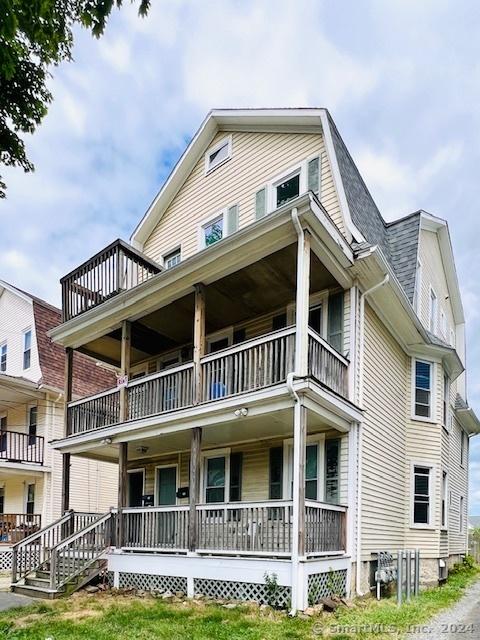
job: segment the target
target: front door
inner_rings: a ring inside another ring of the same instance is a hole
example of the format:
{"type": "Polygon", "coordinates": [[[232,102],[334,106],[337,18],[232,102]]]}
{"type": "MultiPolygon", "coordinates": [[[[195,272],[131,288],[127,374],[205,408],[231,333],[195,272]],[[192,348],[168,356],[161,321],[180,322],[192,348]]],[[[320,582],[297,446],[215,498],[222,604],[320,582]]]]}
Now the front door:
{"type": "Polygon", "coordinates": [[[128,473],[128,507],[142,507],[144,484],[144,473],[141,469],[140,471],[133,471],[128,473]]]}
{"type": "Polygon", "coordinates": [[[161,467],[157,469],[157,502],[158,506],[176,505],[176,493],[177,489],[176,485],[177,475],[177,468],[173,466],[171,467],[161,467]]]}

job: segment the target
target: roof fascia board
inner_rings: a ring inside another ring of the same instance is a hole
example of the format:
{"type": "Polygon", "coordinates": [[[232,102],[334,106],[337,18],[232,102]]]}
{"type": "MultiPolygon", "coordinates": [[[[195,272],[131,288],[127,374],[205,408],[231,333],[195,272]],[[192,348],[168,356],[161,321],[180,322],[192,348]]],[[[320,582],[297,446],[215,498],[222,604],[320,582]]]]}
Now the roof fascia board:
{"type": "Polygon", "coordinates": [[[471,407],[463,409],[455,409],[455,414],[460,423],[465,430],[471,435],[476,435],[480,433],[480,422],[474,411],[471,407]]]}
{"type": "Polygon", "coordinates": [[[329,161],[335,186],[340,203],[342,213],[347,230],[352,237],[348,238],[349,242],[353,238],[358,242],[365,242],[366,240],[363,235],[353,222],[348,204],[334,147],[327,110],[322,109],[320,115],[324,136],[326,153],[329,161]]]}
{"type": "Polygon", "coordinates": [[[33,300],[31,297],[15,288],[15,287],[6,282],[2,280],[0,280],[0,288],[4,290],[8,290],[11,293],[31,304],[33,304],[33,300]]]}

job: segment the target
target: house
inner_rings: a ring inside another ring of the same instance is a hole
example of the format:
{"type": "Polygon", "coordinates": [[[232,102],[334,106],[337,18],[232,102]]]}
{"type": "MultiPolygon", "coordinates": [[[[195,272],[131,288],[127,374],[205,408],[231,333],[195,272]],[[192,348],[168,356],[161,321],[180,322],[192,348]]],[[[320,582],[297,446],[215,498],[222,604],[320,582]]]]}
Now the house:
{"type": "MultiPolygon", "coordinates": [[[[10,569],[12,557],[11,546],[59,518],[62,513],[62,456],[49,446],[49,441],[61,437],[64,430],[64,350],[49,339],[46,333],[60,323],[61,312],[49,304],[0,280],[0,569],[10,569]]],[[[117,466],[107,463],[102,463],[84,458],[72,460],[71,479],[71,507],[82,512],[103,512],[116,503],[117,466]]],[[[96,366],[94,361],[77,354],[73,386],[74,394],[81,396],[106,389],[116,382],[112,372],[96,366]]]]}
{"type": "MultiPolygon", "coordinates": [[[[275,574],[277,602],[298,611],[332,592],[365,594],[370,590],[378,551],[420,548],[423,583],[436,583],[466,553],[469,439],[480,427],[466,397],[464,316],[447,223],[421,210],[389,224],[385,223],[326,109],[249,109],[210,112],[134,232],[130,244],[117,240],[62,278],[63,322],[49,333],[66,351],[67,389],[67,432],[51,444],[64,458],[67,489],[69,457],[81,456],[119,464],[119,509],[80,530],[59,551],[47,549],[53,593],[97,560],[105,557],[113,585],[266,601],[275,574]],[[84,353],[120,369],[119,385],[89,397],[70,399],[68,390],[74,353],[84,353]],[[80,554],[84,538],[95,539],[95,554],[80,554]],[[72,569],[64,569],[66,557],[76,559],[72,569]]],[[[35,572],[34,560],[15,574],[17,589],[35,572]]],[[[27,544],[21,552],[33,559],[27,544]]]]}

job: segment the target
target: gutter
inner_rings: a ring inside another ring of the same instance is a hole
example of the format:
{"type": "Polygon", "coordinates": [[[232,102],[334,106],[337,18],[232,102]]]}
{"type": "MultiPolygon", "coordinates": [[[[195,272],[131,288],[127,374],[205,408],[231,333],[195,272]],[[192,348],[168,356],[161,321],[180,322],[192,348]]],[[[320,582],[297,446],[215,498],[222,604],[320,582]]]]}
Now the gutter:
{"type": "MultiPolygon", "coordinates": [[[[364,595],[361,589],[361,518],[362,496],[362,466],[363,444],[363,434],[362,423],[358,423],[358,430],[357,438],[358,446],[357,485],[357,529],[356,552],[356,592],[358,596],[364,595]]],[[[364,345],[365,323],[364,319],[365,307],[365,299],[377,290],[389,283],[390,279],[390,275],[386,273],[382,281],[360,294],[360,333],[359,356],[359,373],[358,396],[358,404],[361,408],[363,403],[364,377],[364,345]]]]}

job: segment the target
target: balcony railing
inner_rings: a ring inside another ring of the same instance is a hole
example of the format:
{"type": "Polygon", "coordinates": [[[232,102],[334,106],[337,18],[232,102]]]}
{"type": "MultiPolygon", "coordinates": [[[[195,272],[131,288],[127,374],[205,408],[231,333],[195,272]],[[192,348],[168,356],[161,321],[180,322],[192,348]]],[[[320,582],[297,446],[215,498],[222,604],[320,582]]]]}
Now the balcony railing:
{"type": "Polygon", "coordinates": [[[62,293],[62,321],[65,322],[98,305],[121,292],[131,289],[154,276],[161,271],[161,267],[123,241],[118,239],[100,252],[61,279],[62,293]]]}
{"type": "MultiPolygon", "coordinates": [[[[294,371],[295,328],[287,328],[234,346],[203,357],[200,364],[202,381],[200,402],[205,403],[261,389],[285,382],[289,372],[294,371]]],[[[135,420],[193,406],[195,381],[193,363],[187,363],[171,369],[130,381],[127,386],[128,420],[135,420]]],[[[118,388],[107,392],[68,404],[68,436],[118,424],[120,417],[120,397],[118,388]]],[[[348,396],[348,360],[334,350],[329,344],[313,331],[309,331],[308,342],[309,374],[321,384],[343,397],[348,396]]]]}
{"type": "Polygon", "coordinates": [[[0,513],[0,543],[5,544],[14,544],[36,532],[41,528],[41,515],[37,514],[14,514],[0,513]]]}
{"type": "MultiPolygon", "coordinates": [[[[220,553],[225,554],[281,557],[290,555],[292,547],[293,504],[291,500],[276,501],[220,503],[202,504],[196,506],[196,553],[220,553]]],[[[122,509],[123,543],[125,549],[141,551],[163,551],[179,553],[188,551],[189,506],[172,506],[168,507],[147,507],[122,509]]],[[[308,555],[340,554],[345,552],[346,507],[308,500],[305,507],[305,550],[308,555]]]]}
{"type": "Polygon", "coordinates": [[[43,464],[44,458],[44,439],[42,436],[30,435],[25,433],[12,431],[4,431],[0,433],[0,461],[34,463],[39,464],[43,464]]]}

